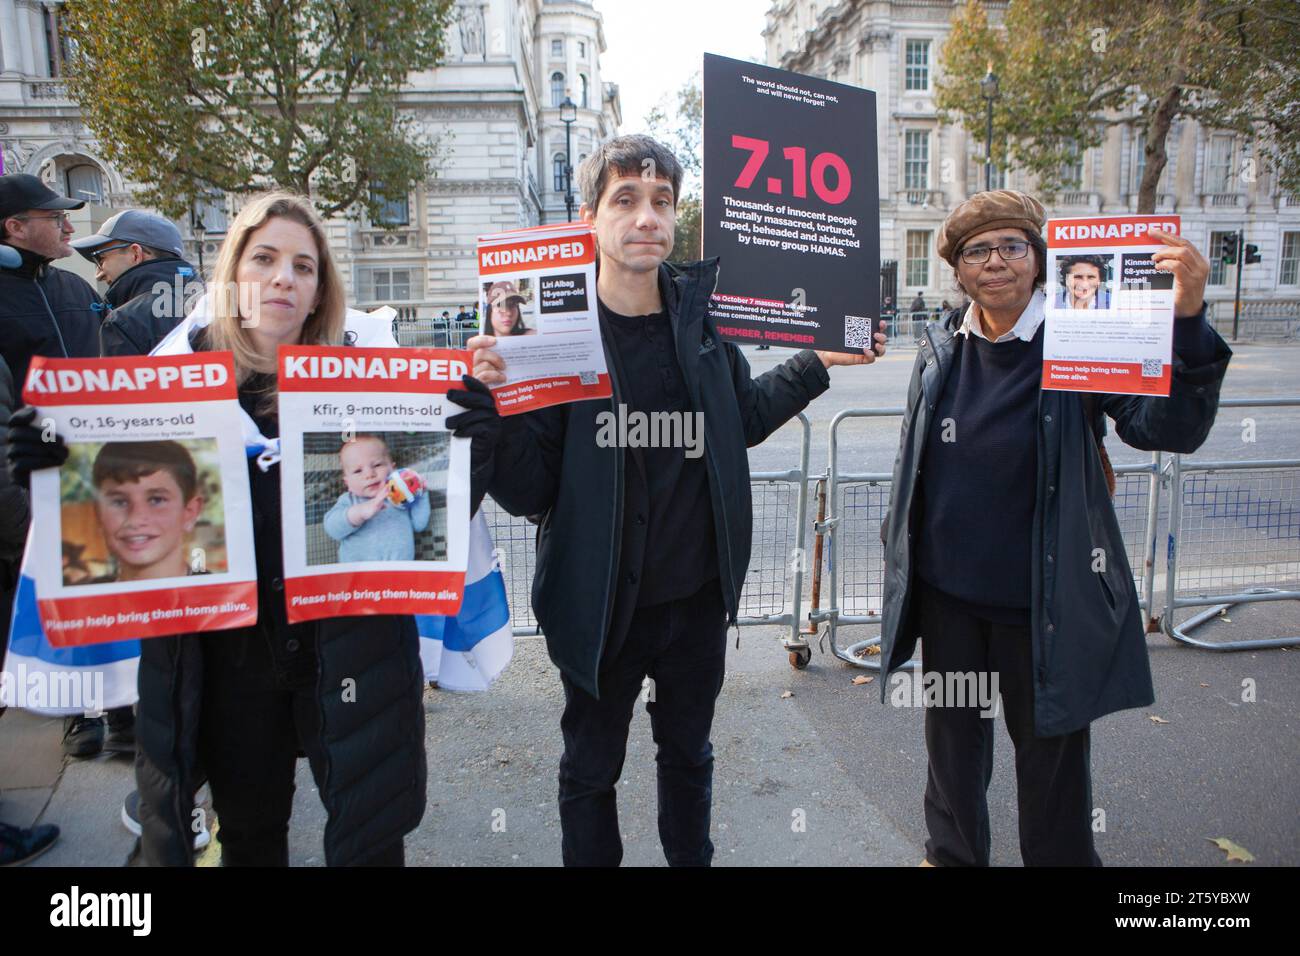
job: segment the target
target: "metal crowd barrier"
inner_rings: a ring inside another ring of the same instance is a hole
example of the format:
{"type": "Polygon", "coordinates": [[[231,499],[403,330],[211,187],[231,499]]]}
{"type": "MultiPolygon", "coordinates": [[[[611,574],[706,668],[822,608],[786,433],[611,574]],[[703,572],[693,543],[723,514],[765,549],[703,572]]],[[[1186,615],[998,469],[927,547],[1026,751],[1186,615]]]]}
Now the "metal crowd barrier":
{"type": "MultiPolygon", "coordinates": [[[[781,644],[800,665],[808,663],[811,653],[807,638],[800,630],[808,527],[808,477],[812,425],[802,412],[796,418],[801,432],[799,467],[787,471],[751,472],[754,530],[751,563],[740,598],[737,623],[741,626],[778,625],[786,629],[781,644]]],[[[532,636],[542,633],[531,609],[531,584],[535,569],[535,526],[522,517],[510,516],[488,496],[483,504],[506,585],[515,636],[532,636]]]]}
{"type": "MultiPolygon", "coordinates": [[[[1300,599],[1300,470],[1300,459],[1201,461],[1172,455],[1168,477],[1171,487],[1165,602],[1161,628],[1171,639],[1206,650],[1231,651],[1300,645],[1300,636],[1215,642],[1196,639],[1187,633],[1237,604],[1300,599]],[[1180,625],[1174,620],[1177,609],[1205,607],[1180,625]]],[[[1234,408],[1300,407],[1300,398],[1275,399],[1224,399],[1219,409],[1234,408]]]]}
{"type": "MultiPolygon", "coordinates": [[[[880,646],[880,636],[870,637],[841,647],[837,638],[839,626],[881,624],[883,599],[884,557],[879,531],[890,505],[892,486],[892,461],[889,471],[840,472],[840,425],[850,418],[900,418],[905,411],[899,408],[841,410],[831,421],[828,442],[828,514],[814,529],[827,538],[830,605],[825,611],[813,607],[808,619],[815,624],[825,623],[831,654],[852,666],[879,671],[880,659],[869,650],[880,646]]],[[[1149,618],[1153,603],[1161,477],[1161,453],[1155,452],[1150,462],[1115,466],[1116,492],[1113,498],[1141,607],[1149,618]]],[[[904,668],[915,669],[916,661],[911,661],[904,668]]]]}
{"type": "Polygon", "coordinates": [[[444,320],[440,318],[404,318],[399,317],[393,320],[392,331],[399,345],[405,347],[418,347],[463,349],[468,339],[477,334],[477,327],[444,320]]]}

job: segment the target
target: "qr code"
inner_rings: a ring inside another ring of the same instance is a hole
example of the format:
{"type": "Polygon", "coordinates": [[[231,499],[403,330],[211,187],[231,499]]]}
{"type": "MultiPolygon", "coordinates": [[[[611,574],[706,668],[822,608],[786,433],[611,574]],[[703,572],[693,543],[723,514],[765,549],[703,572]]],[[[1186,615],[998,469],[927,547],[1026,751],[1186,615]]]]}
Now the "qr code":
{"type": "Polygon", "coordinates": [[[595,371],[579,371],[579,377],[580,385],[594,385],[598,384],[598,373],[595,371]]]}
{"type": "Polygon", "coordinates": [[[851,316],[846,315],[844,329],[844,343],[846,347],[867,348],[872,347],[871,337],[872,325],[871,320],[865,317],[851,316]]]}
{"type": "Polygon", "coordinates": [[[1141,372],[1142,377],[1155,377],[1157,378],[1162,376],[1162,361],[1158,358],[1143,358],[1141,372]]]}

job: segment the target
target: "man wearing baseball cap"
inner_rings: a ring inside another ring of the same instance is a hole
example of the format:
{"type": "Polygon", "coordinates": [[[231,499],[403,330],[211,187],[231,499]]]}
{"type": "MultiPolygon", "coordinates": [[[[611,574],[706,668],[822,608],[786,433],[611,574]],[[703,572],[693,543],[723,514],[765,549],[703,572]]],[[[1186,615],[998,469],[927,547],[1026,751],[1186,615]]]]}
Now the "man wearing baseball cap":
{"type": "Polygon", "coordinates": [[[21,261],[16,267],[0,267],[0,353],[11,368],[17,390],[22,390],[31,356],[90,357],[99,355],[98,330],[103,306],[94,289],[80,277],[52,266],[52,261],[72,254],[70,239],[74,230],[65,212],[83,207],[85,203],[59,195],[34,176],[26,174],[0,175],[0,241],[18,251],[21,261]]]}
{"type": "Polygon", "coordinates": [[[72,248],[96,265],[96,278],[109,284],[105,298],[111,310],[103,322],[100,333],[102,356],[147,355],[186,314],[186,305],[203,292],[201,279],[193,266],[184,259],[181,234],[174,224],[163,217],[139,210],[125,210],[108,219],[95,234],[71,242],[72,248]]]}
{"type": "MultiPolygon", "coordinates": [[[[74,230],[65,212],[83,207],[85,203],[59,195],[34,176],[26,174],[0,175],[0,252],[8,245],[11,254],[0,259],[0,356],[12,372],[15,393],[20,394],[33,355],[82,358],[98,356],[100,318],[103,305],[94,289],[81,277],[53,266],[51,261],[71,255],[70,239],[74,230]],[[5,262],[13,259],[17,252],[18,263],[5,262]]],[[[99,752],[105,744],[105,718],[74,716],[65,719],[63,749],[71,756],[90,756],[99,752]]]]}

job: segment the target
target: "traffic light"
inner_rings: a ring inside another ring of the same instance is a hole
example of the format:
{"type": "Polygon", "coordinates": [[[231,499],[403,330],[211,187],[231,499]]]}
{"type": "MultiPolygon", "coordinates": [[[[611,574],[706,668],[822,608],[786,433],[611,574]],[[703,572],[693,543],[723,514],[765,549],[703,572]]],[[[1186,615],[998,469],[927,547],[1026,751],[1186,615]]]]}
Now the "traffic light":
{"type": "Polygon", "coordinates": [[[1248,243],[1245,247],[1244,264],[1253,264],[1261,262],[1261,258],[1258,245],[1248,243]]]}
{"type": "Polygon", "coordinates": [[[1220,257],[1224,265],[1235,265],[1237,260],[1238,236],[1236,232],[1222,236],[1220,248],[1220,257]]]}

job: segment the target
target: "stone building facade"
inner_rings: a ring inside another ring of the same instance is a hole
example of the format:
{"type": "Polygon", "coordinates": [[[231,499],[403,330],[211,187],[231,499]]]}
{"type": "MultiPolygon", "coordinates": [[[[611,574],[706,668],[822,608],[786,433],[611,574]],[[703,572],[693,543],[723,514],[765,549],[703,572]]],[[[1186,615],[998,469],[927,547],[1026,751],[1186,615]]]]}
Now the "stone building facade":
{"type": "MultiPolygon", "coordinates": [[[[935,106],[935,74],[951,18],[963,0],[774,0],[764,30],[767,64],[876,91],[882,260],[897,260],[899,298],[905,305],[919,289],[930,306],[956,293],[952,271],[934,252],[939,225],[955,205],[983,187],[984,136],[939,122],[935,106]]],[[[1170,160],[1161,178],[1157,210],[1181,214],[1184,233],[1208,254],[1223,234],[1244,228],[1247,242],[1259,245],[1263,262],[1245,267],[1242,277],[1243,300],[1291,311],[1300,297],[1300,197],[1280,193],[1274,179],[1251,157],[1252,144],[1243,137],[1180,120],[1171,131],[1167,146],[1170,160]]],[[[1083,152],[1069,171],[1070,186],[1051,199],[1048,215],[1122,214],[1135,211],[1143,161],[1143,132],[1135,126],[1109,126],[1103,145],[1083,152]]],[[[1215,261],[1207,293],[1221,320],[1231,309],[1238,268],[1215,261]]],[[[994,185],[1036,192],[1034,177],[1013,170],[994,177],[994,185]]],[[[991,21],[999,23],[1007,3],[987,2],[991,21]]]]}
{"type": "MultiPolygon", "coordinates": [[[[577,106],[572,131],[573,166],[598,143],[616,134],[621,119],[618,86],[600,76],[600,55],[606,50],[601,15],[590,0],[459,0],[443,64],[430,72],[412,73],[400,94],[401,106],[439,140],[443,151],[437,173],[402,200],[387,204],[378,223],[366,216],[333,218],[328,224],[331,244],[348,286],[349,301],[362,308],[390,304],[407,317],[434,317],[472,301],[476,281],[475,244],[478,235],[565,219],[564,130],[559,107],[567,95],[577,106]]],[[[133,205],[131,184],[102,156],[60,78],[68,41],[59,32],[59,1],[0,0],[0,143],[6,172],[28,172],[42,176],[53,188],[91,200],[76,225],[90,229],[117,210],[133,205]]],[[[203,260],[209,269],[239,200],[233,196],[204,201],[195,208],[206,228],[203,260]]],[[[193,222],[178,223],[198,260],[193,222]]],[[[71,258],[59,265],[81,269],[71,258]]]]}

